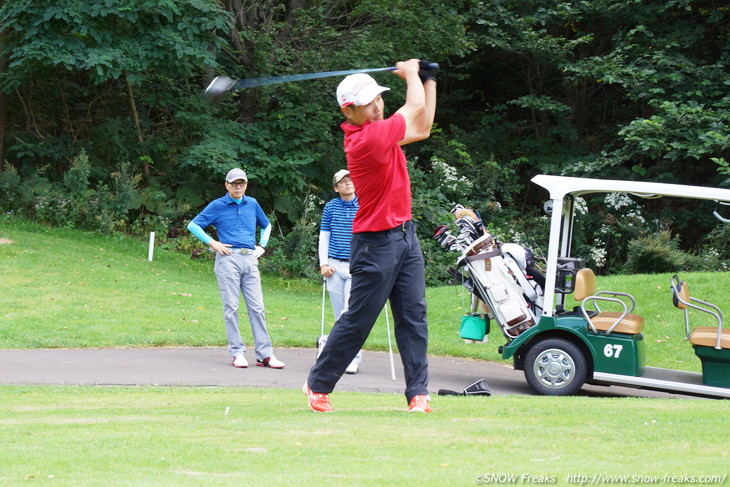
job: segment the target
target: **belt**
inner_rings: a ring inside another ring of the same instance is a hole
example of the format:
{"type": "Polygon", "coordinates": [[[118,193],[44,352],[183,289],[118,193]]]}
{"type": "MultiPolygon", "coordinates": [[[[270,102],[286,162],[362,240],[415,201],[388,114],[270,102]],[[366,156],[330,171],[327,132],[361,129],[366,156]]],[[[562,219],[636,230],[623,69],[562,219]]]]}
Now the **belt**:
{"type": "Polygon", "coordinates": [[[341,259],[333,257],[329,257],[330,259],[335,260],[340,262],[344,262],[346,263],[351,261],[348,259],[341,259]]]}
{"type": "Polygon", "coordinates": [[[237,253],[245,255],[250,255],[254,254],[254,249],[242,248],[229,248],[229,250],[233,253],[237,253]]]}
{"type": "Polygon", "coordinates": [[[397,233],[405,232],[414,225],[412,221],[408,221],[404,222],[395,227],[391,229],[386,230],[383,232],[390,233],[394,233],[399,232],[397,233]]]}

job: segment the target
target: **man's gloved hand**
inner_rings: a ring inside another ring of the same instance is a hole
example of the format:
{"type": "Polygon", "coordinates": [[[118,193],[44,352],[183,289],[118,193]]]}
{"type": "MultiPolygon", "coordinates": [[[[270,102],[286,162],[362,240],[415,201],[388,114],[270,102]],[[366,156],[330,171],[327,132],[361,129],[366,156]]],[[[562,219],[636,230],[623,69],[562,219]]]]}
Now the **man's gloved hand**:
{"type": "Polygon", "coordinates": [[[424,83],[430,79],[436,80],[436,73],[439,67],[438,64],[423,60],[419,60],[419,76],[422,82],[424,83]]]}
{"type": "Polygon", "coordinates": [[[259,258],[265,253],[265,251],[264,247],[257,245],[256,244],[253,255],[258,259],[259,258]]]}

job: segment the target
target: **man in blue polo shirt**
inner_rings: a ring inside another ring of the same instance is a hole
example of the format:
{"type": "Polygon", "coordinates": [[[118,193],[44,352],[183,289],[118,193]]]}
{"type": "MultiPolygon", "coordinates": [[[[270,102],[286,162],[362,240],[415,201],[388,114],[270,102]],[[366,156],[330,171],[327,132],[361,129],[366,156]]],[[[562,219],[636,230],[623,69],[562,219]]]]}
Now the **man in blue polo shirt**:
{"type": "Polygon", "coordinates": [[[187,229],[216,252],[215,270],[223,306],[229,353],[233,360],[233,367],[244,368],[249,367],[245,355],[246,347],[239,332],[238,313],[241,291],[245,300],[255,345],[256,365],[278,369],[284,368],[285,364],[274,357],[272,344],[266,328],[264,304],[258,265],[258,260],[263,254],[271,232],[271,224],[255,198],[246,197],[247,175],[242,169],[236,168],[229,171],[225,179],[226,195],[213,201],[189,223],[187,229]],[[216,226],[218,240],[214,239],[203,230],[210,225],[216,226]],[[256,246],[256,226],[262,229],[256,246]]]}
{"type": "MultiPolygon", "coordinates": [[[[320,230],[318,251],[321,275],[326,279],[326,283],[335,319],[339,318],[341,314],[347,310],[351,285],[351,277],[349,269],[353,221],[359,206],[354,187],[349,174],[345,168],[335,173],[333,180],[334,191],[338,193],[339,197],[332,199],[326,204],[322,214],[320,230]]],[[[358,351],[356,356],[344,371],[349,374],[357,373],[362,360],[362,352],[358,351]]],[[[319,350],[323,347],[325,343],[319,343],[319,350]]]]}

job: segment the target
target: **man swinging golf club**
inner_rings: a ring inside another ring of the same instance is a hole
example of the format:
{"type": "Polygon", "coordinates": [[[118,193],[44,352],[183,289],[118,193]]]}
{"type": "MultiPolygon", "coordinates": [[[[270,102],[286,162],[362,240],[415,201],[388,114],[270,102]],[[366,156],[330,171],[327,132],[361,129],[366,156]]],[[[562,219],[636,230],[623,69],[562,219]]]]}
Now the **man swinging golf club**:
{"type": "Polygon", "coordinates": [[[344,145],[350,176],[358,192],[359,209],[353,223],[350,264],[352,283],[348,310],[339,317],[303,388],[308,397],[308,405],[313,411],[330,412],[329,394],[366,340],[382,308],[389,298],[394,319],[395,336],[403,364],[406,383],[405,395],[409,405],[409,412],[429,412],[427,348],[428,336],[426,313],[424,259],[411,217],[411,191],[406,159],[400,146],[428,138],[435,116],[436,96],[435,68],[419,67],[419,60],[411,60],[397,63],[394,73],[407,83],[405,104],[386,120],[383,113],[384,105],[381,93],[389,89],[378,85],[371,76],[361,73],[348,76],[338,85],[336,97],[346,120],[341,126],[345,134],[344,145]]]}

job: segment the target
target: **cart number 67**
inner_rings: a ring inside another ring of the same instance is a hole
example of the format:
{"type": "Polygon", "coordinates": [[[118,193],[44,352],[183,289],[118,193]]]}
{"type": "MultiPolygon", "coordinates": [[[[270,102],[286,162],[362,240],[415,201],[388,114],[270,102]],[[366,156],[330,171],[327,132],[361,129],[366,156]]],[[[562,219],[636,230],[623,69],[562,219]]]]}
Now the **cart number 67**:
{"type": "Polygon", "coordinates": [[[604,348],[604,355],[609,358],[619,358],[621,352],[623,347],[623,345],[619,345],[607,344],[604,348]]]}

